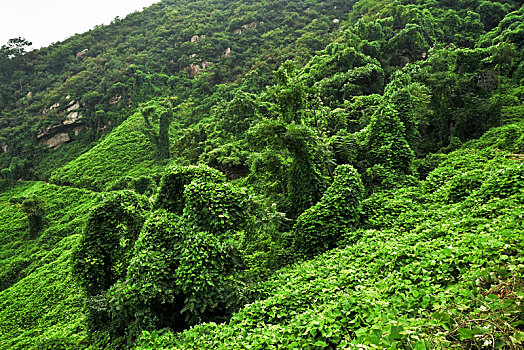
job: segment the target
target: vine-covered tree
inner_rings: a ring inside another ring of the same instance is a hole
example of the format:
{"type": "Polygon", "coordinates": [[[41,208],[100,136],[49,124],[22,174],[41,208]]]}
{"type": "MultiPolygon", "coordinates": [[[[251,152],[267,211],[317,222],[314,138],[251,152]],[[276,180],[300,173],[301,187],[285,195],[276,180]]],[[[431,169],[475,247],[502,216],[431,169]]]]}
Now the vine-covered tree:
{"type": "Polygon", "coordinates": [[[176,102],[176,98],[166,98],[159,101],[153,100],[141,108],[141,113],[144,120],[144,124],[143,133],[149,138],[150,142],[154,145],[157,156],[162,159],[166,159],[170,157],[169,128],[174,116],[174,110],[176,102]]]}

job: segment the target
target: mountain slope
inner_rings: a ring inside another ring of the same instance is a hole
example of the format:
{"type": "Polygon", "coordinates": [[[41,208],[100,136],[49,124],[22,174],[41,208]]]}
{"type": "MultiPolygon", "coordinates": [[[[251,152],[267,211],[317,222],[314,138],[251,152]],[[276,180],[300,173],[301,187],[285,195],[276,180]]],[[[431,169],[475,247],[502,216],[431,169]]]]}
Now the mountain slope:
{"type": "Polygon", "coordinates": [[[522,317],[523,147],[524,74],[522,30],[524,7],[517,1],[309,1],[287,2],[272,0],[258,2],[205,0],[201,1],[167,1],[36,52],[11,56],[0,50],[0,145],[0,348],[60,349],[265,348],[519,349],[523,343],[522,317]]]}
{"type": "MultiPolygon", "coordinates": [[[[479,140],[482,149],[465,147],[449,155],[440,167],[436,168],[421,185],[373,195],[364,202],[365,221],[363,229],[357,231],[358,243],[341,242],[341,247],[316,258],[279,271],[261,286],[262,299],[247,306],[223,324],[203,324],[177,335],[166,332],[144,332],[137,349],[194,349],[296,348],[305,349],[346,348],[445,348],[452,346],[519,348],[524,340],[521,327],[524,284],[522,277],[524,231],[523,222],[524,167],[521,160],[512,159],[508,154],[486,147],[491,136],[509,128],[504,127],[479,140]]],[[[508,141],[499,135],[497,142],[508,141]]]]}
{"type": "Polygon", "coordinates": [[[0,297],[0,349],[27,348],[52,348],[58,344],[69,347],[80,348],[85,346],[86,337],[84,299],[83,292],[72,278],[70,261],[72,249],[76,246],[89,209],[99,201],[100,195],[89,191],[51,185],[43,183],[22,183],[12,190],[2,192],[0,196],[1,205],[0,216],[1,246],[0,275],[1,286],[0,297]],[[42,230],[35,236],[29,231],[28,218],[13,202],[12,198],[31,198],[35,196],[42,201],[44,210],[44,224],[42,230]]]}

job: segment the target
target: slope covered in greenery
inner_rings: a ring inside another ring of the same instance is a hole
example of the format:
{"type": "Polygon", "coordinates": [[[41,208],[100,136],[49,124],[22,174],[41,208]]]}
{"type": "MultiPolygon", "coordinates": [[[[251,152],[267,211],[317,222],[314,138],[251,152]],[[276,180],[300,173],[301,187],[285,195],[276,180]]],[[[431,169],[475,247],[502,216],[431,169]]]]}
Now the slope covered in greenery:
{"type": "Polygon", "coordinates": [[[139,115],[132,115],[111,133],[104,138],[95,146],[88,151],[54,172],[50,179],[54,184],[88,188],[99,191],[107,188],[109,184],[117,182],[124,174],[128,176],[154,173],[157,166],[155,159],[151,157],[153,150],[145,135],[140,130],[143,118],[139,115]]]}
{"type": "Polygon", "coordinates": [[[309,261],[296,264],[279,271],[260,287],[261,299],[245,307],[224,324],[203,324],[176,336],[166,331],[144,333],[137,349],[183,349],[187,348],[260,349],[393,348],[420,349],[456,347],[477,348],[492,347],[513,349],[520,348],[524,341],[522,332],[523,262],[523,218],[524,168],[522,161],[509,158],[507,154],[492,148],[480,149],[466,147],[452,153],[418,186],[374,194],[363,202],[364,222],[361,229],[354,233],[360,239],[341,240],[340,247],[309,261]]]}
{"type": "Polygon", "coordinates": [[[52,348],[54,343],[61,343],[78,348],[86,344],[85,314],[83,293],[72,278],[70,262],[72,249],[76,246],[87,212],[98,203],[100,195],[88,191],[65,187],[59,187],[43,183],[22,183],[12,190],[2,192],[0,196],[1,203],[0,220],[1,224],[0,297],[0,345],[1,349],[20,348],[52,348]],[[30,232],[28,217],[12,199],[29,198],[38,197],[43,202],[44,220],[42,230],[35,235],[30,232]]]}
{"type": "MultiPolygon", "coordinates": [[[[260,71],[259,80],[265,83],[271,79],[271,71],[289,57],[307,57],[327,43],[331,32],[339,26],[332,21],[346,15],[353,3],[344,1],[303,1],[291,3],[286,1],[269,1],[245,3],[241,1],[170,1],[166,0],[121,19],[117,18],[109,26],[99,26],[84,34],[74,36],[60,43],[22,55],[24,48],[24,42],[16,41],[3,45],[0,54],[0,144],[3,150],[0,154],[0,167],[8,169],[14,156],[23,160],[24,179],[42,179],[41,172],[30,173],[34,167],[45,167],[47,148],[42,142],[56,134],[52,131],[41,138],[36,137],[49,127],[60,125],[71,112],[69,102],[74,101],[79,103],[75,111],[83,115],[66,132],[73,141],[88,145],[99,137],[103,131],[121,123],[142,102],[146,102],[153,96],[177,96],[181,99],[195,100],[200,107],[199,116],[205,115],[211,102],[202,103],[218,84],[234,82],[256,66],[260,71]]],[[[78,156],[78,148],[69,151],[78,156]]]]}
{"type": "Polygon", "coordinates": [[[268,349],[381,349],[482,349],[487,348],[520,349],[524,344],[522,299],[524,166],[523,81],[523,6],[517,1],[294,1],[167,1],[38,51],[23,54],[23,41],[14,40],[0,49],[0,167],[0,348],[10,349],[159,349],[268,349]]]}

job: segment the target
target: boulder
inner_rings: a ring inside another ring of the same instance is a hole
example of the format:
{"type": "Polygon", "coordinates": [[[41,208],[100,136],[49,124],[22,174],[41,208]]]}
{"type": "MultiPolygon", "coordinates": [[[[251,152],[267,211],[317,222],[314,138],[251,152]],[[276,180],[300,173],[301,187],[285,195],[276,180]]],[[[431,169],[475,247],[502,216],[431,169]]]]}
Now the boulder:
{"type": "Polygon", "coordinates": [[[48,108],[44,108],[42,111],[43,116],[44,115],[47,115],[52,111],[60,107],[60,103],[58,102],[56,102],[56,103],[52,105],[48,108]]]}
{"type": "Polygon", "coordinates": [[[191,39],[190,41],[193,42],[199,42],[205,38],[205,35],[194,35],[191,39]]]}
{"type": "Polygon", "coordinates": [[[243,25],[242,26],[243,29],[251,28],[256,29],[258,26],[259,25],[255,22],[251,22],[251,23],[243,25]]]}
{"type": "Polygon", "coordinates": [[[70,141],[70,139],[69,134],[65,133],[59,133],[50,138],[43,141],[42,143],[46,145],[50,148],[57,149],[64,143],[70,141]]]}
{"type": "Polygon", "coordinates": [[[72,100],[69,104],[69,106],[66,110],[66,112],[70,112],[79,108],[80,108],[80,103],[74,100],[72,100]]]}
{"type": "Polygon", "coordinates": [[[121,102],[122,98],[123,97],[119,94],[114,95],[109,101],[110,106],[111,105],[115,105],[119,106],[121,102]]]}
{"type": "Polygon", "coordinates": [[[190,73],[190,75],[194,77],[202,72],[206,69],[210,67],[211,67],[212,63],[207,61],[204,61],[199,64],[191,64],[187,67],[184,69],[190,73]]]}
{"type": "Polygon", "coordinates": [[[76,59],[80,61],[81,61],[87,56],[88,50],[89,49],[85,49],[81,51],[76,53],[76,59]]]}
{"type": "Polygon", "coordinates": [[[82,118],[82,113],[80,112],[74,111],[70,113],[69,113],[64,122],[63,120],[63,125],[70,125],[75,123],[80,119],[82,118]]]}

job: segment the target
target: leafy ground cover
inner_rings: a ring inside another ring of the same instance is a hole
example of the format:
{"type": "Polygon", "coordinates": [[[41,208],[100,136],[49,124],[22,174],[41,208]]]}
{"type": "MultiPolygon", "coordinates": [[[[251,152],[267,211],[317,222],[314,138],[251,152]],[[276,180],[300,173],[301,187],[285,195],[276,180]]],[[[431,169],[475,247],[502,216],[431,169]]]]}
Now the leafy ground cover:
{"type": "Polygon", "coordinates": [[[365,227],[356,232],[360,238],[357,243],[341,247],[315,258],[278,271],[271,279],[260,286],[261,299],[245,307],[224,324],[205,323],[177,335],[167,332],[144,332],[137,349],[212,349],[312,349],[395,348],[412,349],[457,348],[496,348],[517,349],[523,345],[522,318],[523,278],[523,222],[524,165],[495,150],[482,151],[472,148],[465,148],[453,153],[419,186],[374,194],[364,202],[365,227]],[[478,170],[478,187],[470,189],[458,200],[450,194],[462,191],[458,185],[472,168],[478,170]],[[500,191],[499,183],[503,183],[507,191],[500,191]]]}
{"type": "Polygon", "coordinates": [[[0,229],[2,233],[0,240],[0,349],[24,348],[31,349],[54,348],[82,348],[86,346],[84,298],[83,292],[72,277],[70,259],[72,250],[76,246],[88,212],[100,199],[100,195],[87,190],[52,185],[41,182],[23,182],[11,190],[0,193],[0,229]],[[30,235],[27,216],[14,204],[10,203],[9,198],[38,197],[44,205],[44,226],[37,236],[30,235]]]}
{"type": "Polygon", "coordinates": [[[277,0],[249,4],[239,1],[164,2],[141,13],[67,42],[34,54],[0,58],[0,69],[33,62],[45,56],[49,64],[71,61],[66,71],[57,66],[52,77],[42,68],[36,71],[50,79],[29,95],[23,88],[33,73],[6,75],[8,86],[0,87],[0,98],[16,97],[0,114],[0,320],[0,348],[71,349],[129,348],[318,349],[338,348],[439,349],[523,348],[522,269],[524,175],[522,25],[524,9],[517,1],[359,1],[348,15],[353,2],[305,0],[293,3],[277,0]],[[71,97],[81,104],[83,131],[55,151],[36,144],[39,130],[65,121],[71,97]],[[104,39],[81,61],[73,56],[95,36],[111,36],[110,49],[104,39]],[[137,40],[127,34],[130,27],[137,29],[137,40]],[[21,181],[49,178],[51,183],[21,181]]]}
{"type": "Polygon", "coordinates": [[[52,183],[90,189],[100,191],[104,190],[125,176],[131,176],[150,175],[163,170],[165,164],[159,164],[157,159],[152,156],[153,152],[152,146],[146,136],[142,131],[143,119],[139,112],[130,117],[122,124],[90,150],[54,172],[50,179],[52,183]]]}

